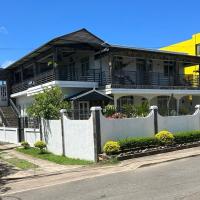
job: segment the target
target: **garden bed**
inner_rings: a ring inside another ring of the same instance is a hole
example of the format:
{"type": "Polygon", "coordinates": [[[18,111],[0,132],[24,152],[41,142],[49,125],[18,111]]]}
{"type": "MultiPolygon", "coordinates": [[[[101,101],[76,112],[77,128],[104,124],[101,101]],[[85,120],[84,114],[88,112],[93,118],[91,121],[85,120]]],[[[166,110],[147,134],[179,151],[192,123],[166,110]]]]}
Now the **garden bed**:
{"type": "Polygon", "coordinates": [[[117,141],[108,141],[104,146],[104,152],[111,156],[106,156],[105,154],[101,155],[102,159],[116,158],[118,160],[122,160],[134,158],[151,155],[169,152],[188,148],[196,147],[200,146],[200,130],[196,130],[179,132],[173,133],[173,134],[165,130],[164,131],[160,131],[159,133],[152,137],[148,137],[136,138],[132,137],[124,139],[117,141]]]}
{"type": "Polygon", "coordinates": [[[172,146],[166,146],[150,147],[145,149],[137,150],[131,150],[121,151],[119,154],[115,155],[117,159],[117,160],[121,161],[123,160],[135,158],[140,157],[146,156],[153,155],[157,154],[170,152],[184,149],[196,147],[200,146],[200,141],[196,141],[198,142],[194,142],[182,144],[176,144],[172,146]]]}

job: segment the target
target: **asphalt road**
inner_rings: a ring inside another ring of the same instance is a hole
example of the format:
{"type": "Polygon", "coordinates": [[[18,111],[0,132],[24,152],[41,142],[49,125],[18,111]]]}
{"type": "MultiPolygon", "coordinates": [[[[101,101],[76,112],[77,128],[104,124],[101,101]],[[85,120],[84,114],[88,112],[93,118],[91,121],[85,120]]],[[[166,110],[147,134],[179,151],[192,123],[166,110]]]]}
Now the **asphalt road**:
{"type": "Polygon", "coordinates": [[[8,197],[3,197],[3,200],[136,200],[173,200],[171,199],[180,200],[200,200],[200,157],[190,158],[156,165],[138,169],[134,171],[130,171],[93,178],[59,185],[37,189],[20,193],[13,194],[8,197]]]}

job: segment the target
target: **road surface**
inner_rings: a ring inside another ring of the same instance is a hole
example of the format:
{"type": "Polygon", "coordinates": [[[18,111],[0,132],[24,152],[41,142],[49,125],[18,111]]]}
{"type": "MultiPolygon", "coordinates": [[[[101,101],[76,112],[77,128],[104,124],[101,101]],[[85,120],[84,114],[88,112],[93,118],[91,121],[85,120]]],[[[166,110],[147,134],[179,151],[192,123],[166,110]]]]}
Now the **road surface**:
{"type": "Polygon", "coordinates": [[[200,200],[200,157],[189,158],[180,160],[156,165],[138,169],[137,170],[108,175],[74,182],[66,183],[48,187],[36,189],[14,194],[1,198],[4,200],[135,200],[174,200],[200,200]]]}

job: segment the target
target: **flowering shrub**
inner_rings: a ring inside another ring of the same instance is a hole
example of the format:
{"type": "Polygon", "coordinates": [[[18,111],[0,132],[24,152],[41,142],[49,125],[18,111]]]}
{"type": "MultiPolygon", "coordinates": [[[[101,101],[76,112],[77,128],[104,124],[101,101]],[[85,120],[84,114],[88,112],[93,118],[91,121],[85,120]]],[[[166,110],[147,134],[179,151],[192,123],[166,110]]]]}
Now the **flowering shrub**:
{"type": "Polygon", "coordinates": [[[30,146],[28,142],[24,141],[23,142],[22,140],[21,145],[24,149],[26,149],[30,148],[30,146]]]}
{"type": "Polygon", "coordinates": [[[111,116],[108,118],[119,119],[126,118],[127,116],[125,114],[121,113],[117,112],[119,113],[115,113],[111,116]]]}
{"type": "Polygon", "coordinates": [[[33,145],[37,148],[39,148],[41,153],[43,153],[45,148],[46,148],[47,145],[46,144],[44,141],[38,141],[33,145]]]}
{"type": "Polygon", "coordinates": [[[103,149],[104,152],[108,155],[116,153],[120,150],[120,146],[118,142],[114,141],[107,141],[104,146],[103,149]]]}
{"type": "Polygon", "coordinates": [[[168,143],[168,145],[173,143],[174,139],[174,137],[172,133],[166,130],[162,130],[164,131],[161,131],[155,135],[155,138],[162,144],[167,145],[168,143]]]}
{"type": "Polygon", "coordinates": [[[110,117],[111,116],[115,113],[116,113],[116,107],[114,105],[108,104],[106,107],[105,105],[105,109],[103,111],[106,117],[110,117]]]}

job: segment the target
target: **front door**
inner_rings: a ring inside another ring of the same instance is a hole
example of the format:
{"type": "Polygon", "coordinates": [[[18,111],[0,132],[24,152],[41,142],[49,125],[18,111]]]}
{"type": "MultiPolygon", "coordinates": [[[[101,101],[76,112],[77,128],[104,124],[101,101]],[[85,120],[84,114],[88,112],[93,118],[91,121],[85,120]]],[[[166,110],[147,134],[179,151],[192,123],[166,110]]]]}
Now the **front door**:
{"type": "Polygon", "coordinates": [[[80,101],[79,104],[79,119],[88,119],[90,114],[90,110],[89,101],[80,101]]]}

